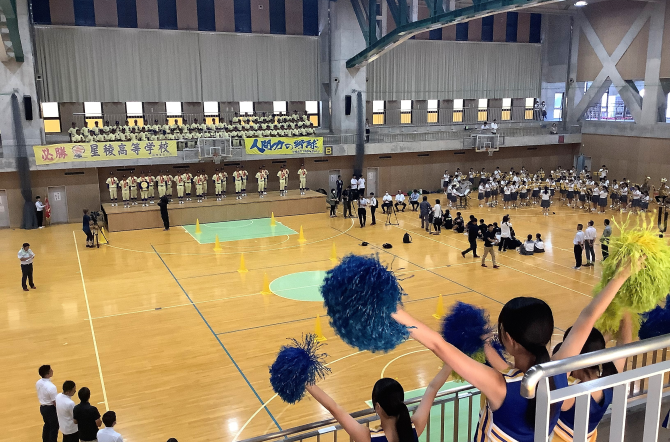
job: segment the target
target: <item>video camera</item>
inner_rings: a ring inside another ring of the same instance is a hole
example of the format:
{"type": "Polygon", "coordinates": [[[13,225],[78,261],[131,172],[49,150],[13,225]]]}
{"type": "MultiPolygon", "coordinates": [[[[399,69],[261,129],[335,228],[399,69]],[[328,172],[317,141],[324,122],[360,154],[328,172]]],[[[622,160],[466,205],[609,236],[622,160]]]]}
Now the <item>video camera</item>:
{"type": "Polygon", "coordinates": [[[95,226],[98,226],[98,220],[100,216],[101,218],[101,213],[98,211],[92,211],[88,213],[92,222],[95,226]]]}

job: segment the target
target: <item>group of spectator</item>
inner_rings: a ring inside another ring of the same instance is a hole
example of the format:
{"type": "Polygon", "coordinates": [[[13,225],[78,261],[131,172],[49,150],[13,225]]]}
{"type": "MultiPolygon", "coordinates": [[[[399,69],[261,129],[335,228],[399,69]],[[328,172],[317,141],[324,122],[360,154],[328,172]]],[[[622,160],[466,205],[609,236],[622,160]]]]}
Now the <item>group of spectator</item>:
{"type": "MultiPolygon", "coordinates": [[[[594,221],[590,220],[586,229],[583,231],[583,224],[578,224],[576,233],[573,241],[575,260],[574,270],[580,270],[582,266],[589,267],[594,265],[596,260],[595,255],[595,242],[597,235],[597,231],[594,225],[594,221]],[[586,264],[583,263],[582,255],[585,251],[586,257],[586,264]]],[[[609,219],[605,219],[603,233],[600,239],[601,248],[603,261],[607,259],[609,255],[609,242],[612,232],[609,219]]]]}
{"type": "Polygon", "coordinates": [[[85,122],[85,126],[80,128],[73,122],[68,132],[72,143],[85,143],[119,141],[195,140],[202,137],[207,138],[229,138],[234,139],[272,137],[294,137],[311,136],[315,134],[315,129],[307,115],[299,115],[297,112],[291,115],[249,116],[236,116],[227,122],[221,121],[207,123],[194,118],[190,124],[184,119],[181,124],[176,124],[176,119],[166,119],[163,125],[156,119],[153,124],[141,125],[140,120],[128,120],[126,125],[121,126],[118,120],[112,126],[107,120],[102,128],[96,120],[92,127],[88,127],[88,121],[85,122]]]}
{"type": "MultiPolygon", "coordinates": [[[[53,371],[50,365],[42,365],[38,370],[40,377],[36,384],[37,395],[44,424],[42,434],[42,442],[57,442],[59,430],[63,435],[63,442],[123,442],[123,437],[115,429],[117,418],[115,411],[106,411],[102,416],[96,407],[90,404],[91,393],[89,388],[81,387],[78,391],[74,381],[67,380],[63,383],[61,393],[57,393],[57,388],[51,380],[53,376],[53,371]],[[80,403],[76,405],[72,398],[77,393],[80,403]],[[100,427],[104,424],[104,428],[100,427]]],[[[166,442],[178,442],[173,437],[166,442]]]]}

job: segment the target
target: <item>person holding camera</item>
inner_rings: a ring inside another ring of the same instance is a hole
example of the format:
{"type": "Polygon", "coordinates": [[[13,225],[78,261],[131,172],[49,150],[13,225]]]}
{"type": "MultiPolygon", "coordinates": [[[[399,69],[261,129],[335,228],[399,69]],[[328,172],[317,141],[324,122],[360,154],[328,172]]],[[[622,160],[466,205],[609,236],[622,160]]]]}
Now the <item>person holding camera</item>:
{"type": "Polygon", "coordinates": [[[83,209],[83,218],[82,225],[83,223],[82,229],[86,236],[86,248],[94,248],[94,236],[92,232],[92,227],[95,228],[95,226],[92,221],[90,216],[88,214],[88,209],[83,209]]]}

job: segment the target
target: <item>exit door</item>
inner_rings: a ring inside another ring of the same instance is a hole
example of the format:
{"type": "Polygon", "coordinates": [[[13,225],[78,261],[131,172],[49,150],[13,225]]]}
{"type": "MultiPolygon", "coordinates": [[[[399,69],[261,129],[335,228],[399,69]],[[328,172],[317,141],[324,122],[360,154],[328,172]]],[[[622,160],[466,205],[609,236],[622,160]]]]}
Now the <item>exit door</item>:
{"type": "Polygon", "coordinates": [[[330,170],[329,173],[329,180],[327,192],[328,192],[329,194],[331,189],[335,189],[337,192],[337,184],[336,184],[338,177],[340,174],[340,170],[330,170]]]}
{"type": "Polygon", "coordinates": [[[372,192],[377,196],[379,195],[378,190],[378,172],[379,168],[373,167],[375,168],[367,168],[367,181],[366,185],[368,194],[372,192]]]}
{"type": "Polygon", "coordinates": [[[68,223],[68,214],[66,190],[65,186],[59,186],[57,187],[48,187],[48,195],[51,212],[51,224],[62,223],[68,223]]]}
{"type": "Polygon", "coordinates": [[[0,228],[10,227],[9,218],[8,204],[6,192],[5,190],[0,190],[0,228]]]}

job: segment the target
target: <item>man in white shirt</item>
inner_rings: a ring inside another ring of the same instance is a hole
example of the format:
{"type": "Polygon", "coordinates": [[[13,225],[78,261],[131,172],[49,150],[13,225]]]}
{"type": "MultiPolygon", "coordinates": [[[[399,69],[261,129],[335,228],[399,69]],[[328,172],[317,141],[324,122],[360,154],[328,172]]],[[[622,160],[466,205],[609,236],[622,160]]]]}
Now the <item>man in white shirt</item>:
{"type": "Polygon", "coordinates": [[[374,193],[370,193],[369,206],[370,204],[371,215],[372,221],[370,225],[374,225],[376,224],[375,213],[376,210],[378,205],[377,199],[375,197],[374,193]]]}
{"type": "Polygon", "coordinates": [[[396,203],[395,204],[396,211],[398,211],[398,205],[402,206],[402,211],[403,213],[406,207],[405,198],[405,197],[401,190],[398,190],[398,192],[395,198],[396,203]]]}
{"type": "Polygon", "coordinates": [[[53,375],[53,371],[49,365],[42,365],[38,371],[41,377],[36,384],[36,388],[38,399],[40,403],[40,414],[42,415],[44,423],[42,434],[42,438],[43,442],[57,442],[59,428],[59,424],[56,409],[55,402],[57,395],[57,389],[51,381],[53,375]]]}
{"type": "Polygon", "coordinates": [[[356,175],[353,175],[350,184],[352,196],[353,201],[354,200],[358,199],[358,179],[356,175]]]}
{"type": "Polygon", "coordinates": [[[393,199],[391,195],[390,195],[387,190],[386,192],[382,199],[383,203],[382,204],[383,213],[385,213],[389,212],[392,208],[392,201],[393,199]]]}
{"type": "Polygon", "coordinates": [[[595,253],[594,249],[595,241],[597,234],[596,228],[594,226],[594,221],[590,220],[586,229],[584,233],[584,247],[586,254],[586,258],[587,262],[584,266],[593,266],[595,262],[595,253]]]}
{"type": "Polygon", "coordinates": [[[24,243],[22,247],[18,253],[18,258],[20,259],[22,274],[22,286],[24,291],[29,291],[26,284],[27,279],[32,289],[36,289],[33,280],[33,265],[32,265],[35,255],[31,249],[29,243],[24,243]]]}
{"type": "Polygon", "coordinates": [[[36,200],[35,204],[36,208],[36,214],[37,218],[38,228],[43,228],[43,218],[45,205],[41,202],[40,196],[36,196],[36,200]]]}
{"type": "Polygon", "coordinates": [[[573,241],[574,248],[574,252],[576,264],[573,269],[577,270],[581,270],[582,260],[582,251],[584,247],[584,239],[583,224],[578,224],[576,233],[575,237],[573,241]]]}
{"type": "Polygon", "coordinates": [[[357,183],[358,185],[358,192],[361,197],[365,197],[365,179],[361,176],[360,176],[357,183]]]}
{"type": "Polygon", "coordinates": [[[72,381],[68,380],[63,383],[63,392],[57,395],[55,399],[57,416],[60,429],[63,434],[63,442],[79,442],[78,426],[73,417],[73,411],[75,404],[71,398],[76,393],[76,384],[72,381]]]}
{"type": "Polygon", "coordinates": [[[490,126],[491,128],[491,133],[496,135],[498,126],[497,121],[498,120],[494,119],[490,126]]]}
{"type": "Polygon", "coordinates": [[[102,415],[102,420],[105,425],[105,429],[100,429],[97,434],[97,442],[123,442],[122,436],[112,428],[116,425],[116,415],[114,411],[108,411],[102,415]]]}

